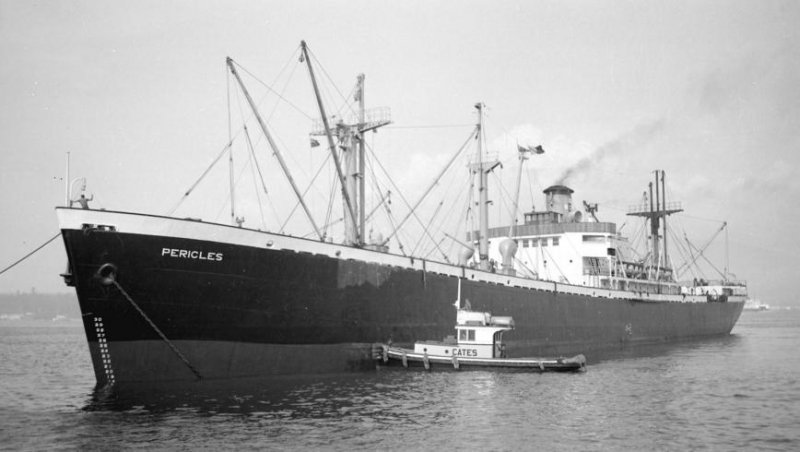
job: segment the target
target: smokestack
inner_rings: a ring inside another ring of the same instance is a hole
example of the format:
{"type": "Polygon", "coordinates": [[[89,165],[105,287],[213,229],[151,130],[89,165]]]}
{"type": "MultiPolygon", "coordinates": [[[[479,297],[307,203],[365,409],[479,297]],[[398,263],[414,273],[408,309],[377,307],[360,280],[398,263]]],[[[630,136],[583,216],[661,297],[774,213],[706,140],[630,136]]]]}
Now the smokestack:
{"type": "Polygon", "coordinates": [[[546,195],[546,210],[549,212],[555,212],[565,216],[572,212],[572,196],[573,190],[563,185],[554,185],[544,190],[544,194],[546,195]]]}

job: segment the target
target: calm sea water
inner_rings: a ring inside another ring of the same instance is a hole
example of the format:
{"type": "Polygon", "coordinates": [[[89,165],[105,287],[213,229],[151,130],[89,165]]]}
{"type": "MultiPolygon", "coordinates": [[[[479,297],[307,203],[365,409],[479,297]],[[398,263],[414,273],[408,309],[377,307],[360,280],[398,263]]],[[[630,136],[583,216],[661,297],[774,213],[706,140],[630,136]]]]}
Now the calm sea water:
{"type": "Polygon", "coordinates": [[[188,384],[154,391],[111,395],[93,392],[94,379],[82,329],[77,322],[0,321],[0,448],[12,450],[93,449],[106,450],[129,449],[211,450],[223,449],[296,450],[550,450],[557,449],[604,450],[800,450],[800,311],[744,312],[731,337],[622,351],[598,361],[589,356],[590,366],[584,374],[540,374],[473,372],[426,373],[422,371],[388,370],[322,378],[243,382],[224,387],[217,383],[188,384]]]}

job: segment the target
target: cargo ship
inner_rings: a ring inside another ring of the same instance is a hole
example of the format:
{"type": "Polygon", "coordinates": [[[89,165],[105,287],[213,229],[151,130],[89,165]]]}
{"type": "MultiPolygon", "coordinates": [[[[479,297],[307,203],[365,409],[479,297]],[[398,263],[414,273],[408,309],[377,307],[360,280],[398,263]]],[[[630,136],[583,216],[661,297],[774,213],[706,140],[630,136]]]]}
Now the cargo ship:
{"type": "MultiPolygon", "coordinates": [[[[745,282],[731,281],[679,283],[670,265],[664,240],[667,217],[681,208],[664,200],[664,172],[655,172],[655,196],[650,182],[650,200],[628,212],[650,224],[650,248],[644,258],[636,257],[614,223],[599,221],[588,203],[585,215],[573,205],[571,188],[557,184],[544,190],[546,210],[525,213],[523,223],[489,227],[488,175],[497,165],[482,148],[482,104],[475,105],[479,117],[469,139],[479,147],[469,168],[478,192],[479,227],[462,237],[450,237],[462,245],[454,261],[408,255],[390,250],[387,239],[366,240],[364,134],[390,122],[384,115],[372,115],[364,109],[362,75],[353,98],[358,105],[354,120],[333,122],[326,114],[305,42],[298,59],[308,67],[322,120],[314,132],[328,144],[341,187],[345,237],[337,243],[321,233],[271,134],[231,59],[227,63],[317,235],[311,238],[247,228],[242,223],[222,224],[198,219],[88,208],[87,204],[56,209],[68,259],[65,282],[76,289],[98,386],[357,371],[374,368],[371,346],[378,341],[409,345],[420,339],[450,335],[457,316],[451,302],[460,280],[462,297],[474,302],[472,309],[515,318],[516,330],[505,344],[508,357],[586,355],[590,361],[595,350],[730,334],[747,298],[745,282]]],[[[520,161],[543,148],[519,146],[520,161]]]]}

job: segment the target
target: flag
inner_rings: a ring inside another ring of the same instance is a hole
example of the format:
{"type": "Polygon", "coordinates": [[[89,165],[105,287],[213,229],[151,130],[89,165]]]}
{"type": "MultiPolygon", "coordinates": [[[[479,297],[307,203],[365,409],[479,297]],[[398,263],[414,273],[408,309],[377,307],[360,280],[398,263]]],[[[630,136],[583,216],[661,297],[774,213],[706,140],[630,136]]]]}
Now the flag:
{"type": "Polygon", "coordinates": [[[311,137],[310,142],[311,147],[316,147],[320,145],[319,141],[311,137]]]}
{"type": "Polygon", "coordinates": [[[543,154],[544,150],[542,146],[541,145],[535,146],[537,147],[529,146],[523,146],[518,144],[518,151],[521,152],[530,152],[534,154],[543,154]]]}

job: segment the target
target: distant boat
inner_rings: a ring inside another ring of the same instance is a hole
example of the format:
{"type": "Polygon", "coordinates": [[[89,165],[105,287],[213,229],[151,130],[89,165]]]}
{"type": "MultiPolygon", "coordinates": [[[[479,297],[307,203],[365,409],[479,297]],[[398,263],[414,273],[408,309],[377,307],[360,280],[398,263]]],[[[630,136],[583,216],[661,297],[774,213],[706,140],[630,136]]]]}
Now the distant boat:
{"type": "Polygon", "coordinates": [[[22,319],[24,315],[22,314],[0,314],[0,320],[14,320],[14,321],[22,319]]]}
{"type": "Polygon", "coordinates": [[[752,298],[748,298],[745,303],[743,310],[748,311],[765,311],[769,310],[769,305],[761,302],[760,300],[752,298]]]}

